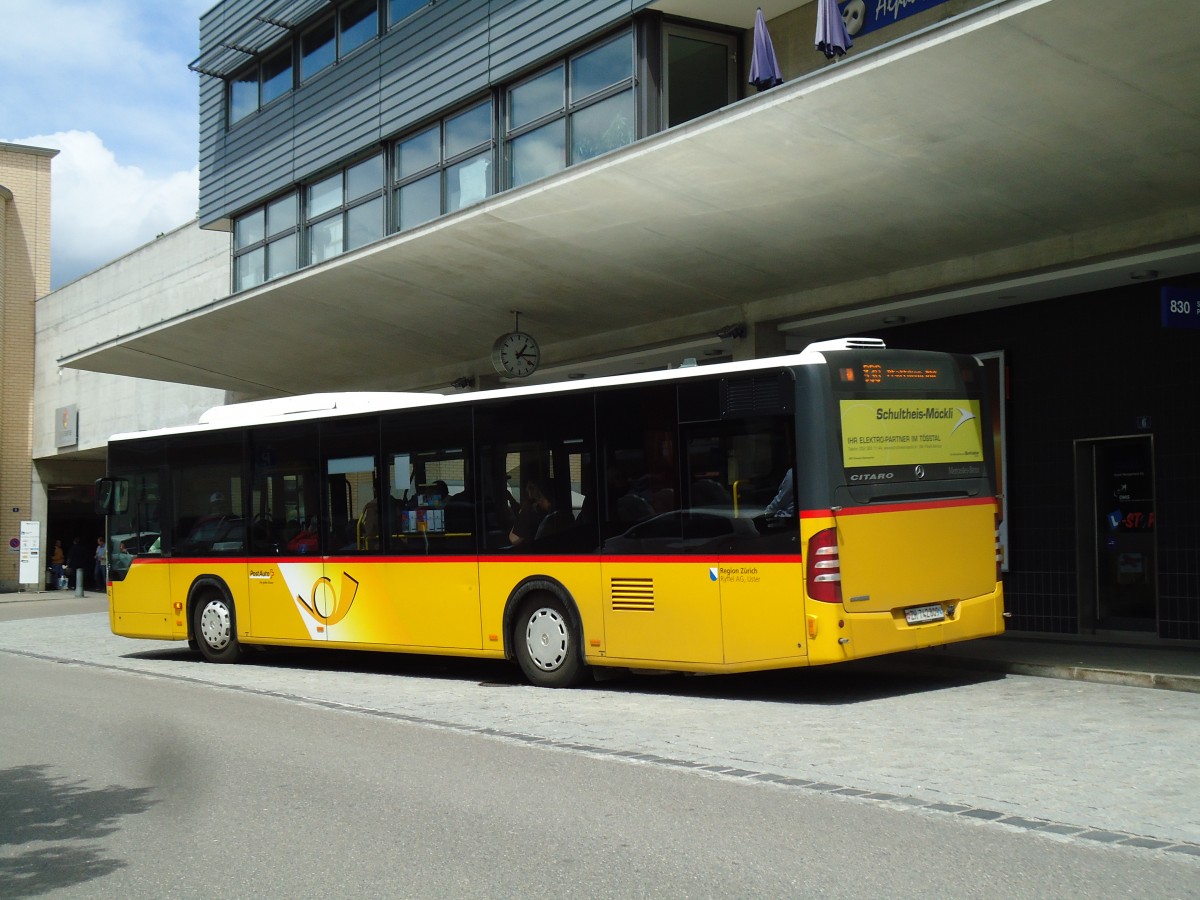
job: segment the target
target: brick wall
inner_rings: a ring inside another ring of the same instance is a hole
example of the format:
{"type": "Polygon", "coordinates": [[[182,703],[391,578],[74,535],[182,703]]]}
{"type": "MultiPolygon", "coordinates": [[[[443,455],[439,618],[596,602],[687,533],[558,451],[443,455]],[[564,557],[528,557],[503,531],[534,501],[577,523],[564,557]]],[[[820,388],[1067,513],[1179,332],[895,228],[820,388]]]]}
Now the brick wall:
{"type": "Polygon", "coordinates": [[[34,320],[36,299],[50,289],[50,161],[57,152],[0,143],[0,273],[0,592],[17,589],[19,555],[8,548],[10,539],[19,535],[19,522],[32,514],[32,404],[34,361],[34,320]]]}

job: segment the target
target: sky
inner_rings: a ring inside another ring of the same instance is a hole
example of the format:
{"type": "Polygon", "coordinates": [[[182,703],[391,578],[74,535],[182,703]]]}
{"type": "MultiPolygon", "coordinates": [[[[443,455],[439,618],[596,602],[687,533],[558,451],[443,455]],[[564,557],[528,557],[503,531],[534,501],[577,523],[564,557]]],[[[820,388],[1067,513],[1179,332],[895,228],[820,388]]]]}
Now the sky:
{"type": "Polygon", "coordinates": [[[194,219],[198,209],[198,75],[186,68],[198,55],[198,19],[217,0],[0,0],[0,141],[60,150],[51,163],[51,288],[57,288],[194,219]]]}

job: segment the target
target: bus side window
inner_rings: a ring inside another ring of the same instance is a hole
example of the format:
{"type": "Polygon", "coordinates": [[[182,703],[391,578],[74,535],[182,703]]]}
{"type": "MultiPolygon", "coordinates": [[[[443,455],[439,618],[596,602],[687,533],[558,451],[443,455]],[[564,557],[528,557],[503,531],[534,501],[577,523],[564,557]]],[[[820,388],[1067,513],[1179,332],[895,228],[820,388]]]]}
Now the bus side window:
{"type": "Polygon", "coordinates": [[[177,554],[187,556],[229,555],[246,552],[246,520],[243,507],[242,435],[240,431],[214,433],[201,441],[194,436],[185,442],[176,440],[167,446],[172,473],[173,527],[174,547],[177,554]]]}
{"type": "Polygon", "coordinates": [[[469,555],[477,552],[476,484],[470,454],[472,443],[472,412],[467,409],[411,411],[400,417],[383,420],[382,444],[384,465],[380,515],[385,545],[391,553],[406,555],[469,555]]]}
{"type": "Polygon", "coordinates": [[[765,416],[730,419],[688,426],[684,429],[687,469],[684,481],[687,492],[687,508],[692,512],[683,522],[684,537],[697,546],[721,532],[716,521],[724,519],[726,538],[721,541],[721,549],[740,549],[757,552],[789,552],[798,539],[787,523],[796,521],[794,441],[789,430],[790,418],[765,416]]]}
{"type": "Polygon", "coordinates": [[[591,404],[552,396],[528,398],[490,406],[480,413],[477,429],[480,439],[487,549],[495,551],[547,554],[592,552],[598,545],[598,518],[595,508],[594,426],[591,404]]]}
{"type": "Polygon", "coordinates": [[[312,424],[256,428],[251,434],[252,487],[251,502],[253,517],[251,536],[253,552],[271,555],[312,555],[320,553],[319,538],[320,532],[316,460],[317,428],[312,424]]]}
{"type": "MultiPolygon", "coordinates": [[[[598,397],[597,418],[600,433],[604,438],[600,519],[604,539],[623,534],[637,524],[677,511],[680,506],[677,409],[674,387],[666,385],[608,392],[598,397]]],[[[662,526],[678,529],[677,515],[662,526]]]]}

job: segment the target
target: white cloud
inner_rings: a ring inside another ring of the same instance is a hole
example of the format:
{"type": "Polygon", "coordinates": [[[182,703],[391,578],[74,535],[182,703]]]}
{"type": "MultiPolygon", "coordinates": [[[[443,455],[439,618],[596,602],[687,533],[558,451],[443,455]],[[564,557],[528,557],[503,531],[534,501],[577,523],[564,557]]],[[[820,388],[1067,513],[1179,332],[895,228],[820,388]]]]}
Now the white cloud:
{"type": "Polygon", "coordinates": [[[122,165],[94,132],[86,131],[67,131],[12,140],[13,143],[61,150],[51,163],[51,284],[54,289],[81,276],[166,232],[187,223],[196,216],[198,205],[198,167],[161,176],[151,176],[135,165],[122,165]]]}

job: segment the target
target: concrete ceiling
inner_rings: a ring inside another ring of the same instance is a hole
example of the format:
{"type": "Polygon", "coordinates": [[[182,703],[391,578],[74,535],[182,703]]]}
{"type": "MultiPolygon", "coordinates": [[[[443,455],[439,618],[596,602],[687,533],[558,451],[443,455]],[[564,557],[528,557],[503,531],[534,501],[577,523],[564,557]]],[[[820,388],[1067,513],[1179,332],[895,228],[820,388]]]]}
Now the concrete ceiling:
{"type": "Polygon", "coordinates": [[[428,225],[62,360],[62,365],[264,395],[328,390],[429,388],[488,371],[492,340],[513,326],[512,309],[543,345],[544,378],[660,364],[660,355],[695,356],[718,344],[713,332],[732,321],[779,325],[799,341],[878,326],[884,312],[905,309],[910,320],[1127,283],[1132,269],[1154,270],[1161,278],[1200,269],[1200,2],[1164,0],[1148,10],[1128,0],[1008,0],[840,62],[694,122],[428,225]]]}

